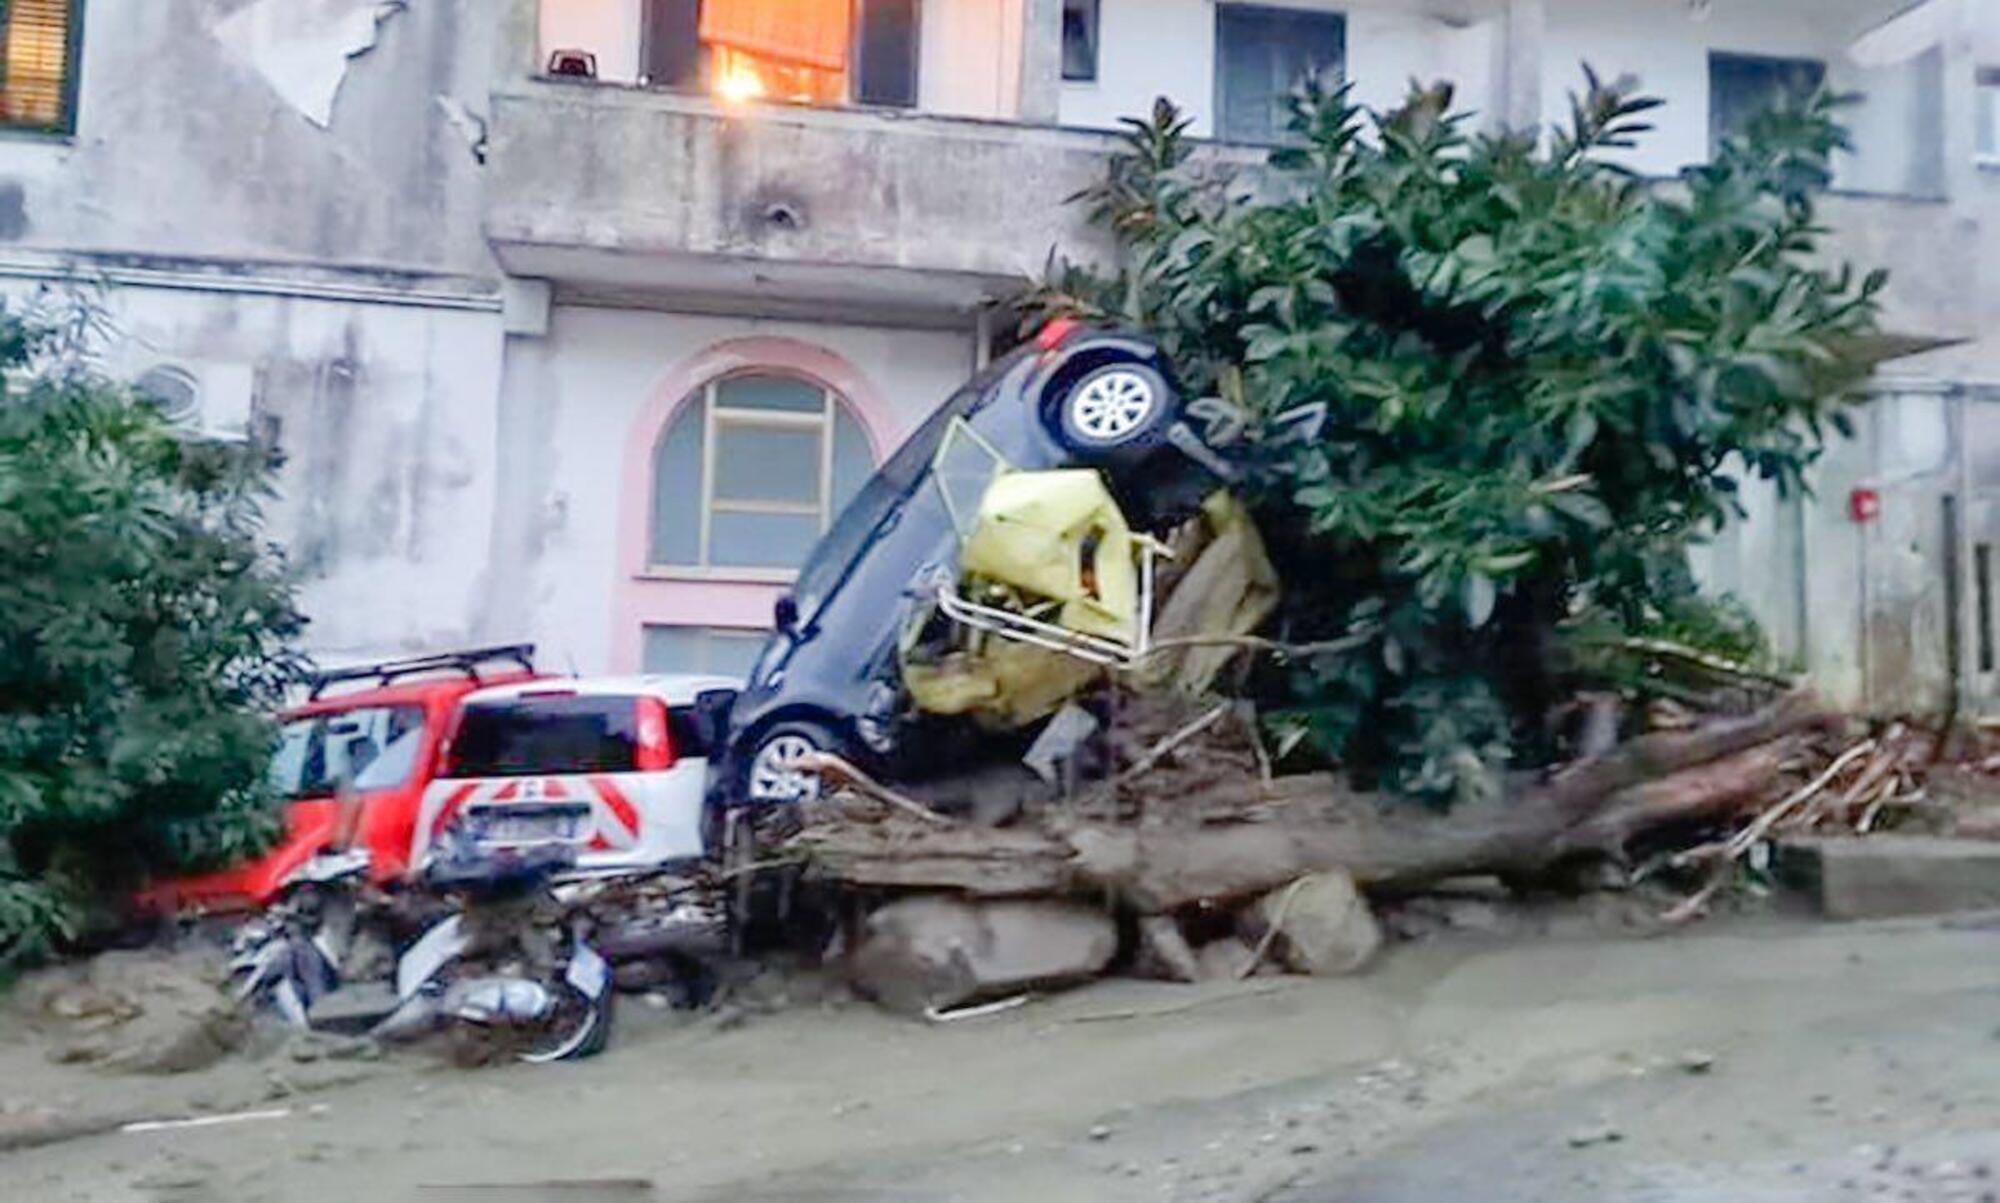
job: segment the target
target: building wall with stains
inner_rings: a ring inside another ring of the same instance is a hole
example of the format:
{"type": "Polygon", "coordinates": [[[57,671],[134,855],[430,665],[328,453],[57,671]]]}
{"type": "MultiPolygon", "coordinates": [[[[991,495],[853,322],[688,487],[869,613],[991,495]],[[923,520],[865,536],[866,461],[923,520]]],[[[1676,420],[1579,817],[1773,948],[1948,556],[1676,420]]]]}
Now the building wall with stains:
{"type": "Polygon", "coordinates": [[[410,275],[452,275],[490,284],[495,273],[479,229],[479,166],[464,128],[484,110],[497,30],[486,0],[418,0],[406,5],[367,0],[92,0],[86,5],[75,136],[68,138],[10,138],[0,150],[0,256],[77,253],[148,262],[189,261],[240,273],[283,269],[342,269],[399,283],[410,275]]]}
{"type": "Polygon", "coordinates": [[[300,570],[310,649],[328,661],[460,645],[488,634],[486,581],[497,490],[495,428],[502,354],[501,276],[479,228],[483,170],[477,153],[499,28],[488,0],[89,0],[85,17],[74,135],[67,138],[13,137],[0,143],[0,279],[16,304],[84,296],[107,312],[106,369],[128,379],[166,367],[197,383],[200,411],[190,420],[232,437],[274,437],[285,458],[269,525],[300,570]]]}

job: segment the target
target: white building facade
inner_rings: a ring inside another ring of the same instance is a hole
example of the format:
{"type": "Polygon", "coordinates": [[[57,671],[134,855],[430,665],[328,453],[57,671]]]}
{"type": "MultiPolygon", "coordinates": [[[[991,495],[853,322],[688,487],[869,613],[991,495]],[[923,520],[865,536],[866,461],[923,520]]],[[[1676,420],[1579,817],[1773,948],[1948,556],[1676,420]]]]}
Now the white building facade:
{"type": "Polygon", "coordinates": [[[1755,498],[1756,516],[1703,555],[1709,579],[1744,596],[1835,699],[1894,710],[2000,697],[1987,562],[2000,533],[2000,447],[2000,319],[2000,19],[1985,0],[1331,0],[1243,5],[1225,0],[10,0],[0,68],[0,282],[8,292],[97,287],[117,329],[109,366],[152,387],[213,431],[274,439],[288,457],[272,522],[303,571],[313,650],[324,660],[527,639],[561,670],[740,669],[800,558],[848,492],[992,350],[1008,301],[1055,249],[1088,262],[1110,248],[1063,199],[1102,174],[1118,119],[1171,95],[1206,137],[1253,145],[1275,137],[1275,101],[1301,69],[1339,68],[1366,104],[1391,105],[1412,80],[1450,79],[1482,121],[1519,128],[1562,120],[1585,60],[1607,77],[1628,73],[1669,102],[1631,166],[1662,177],[1706,158],[1713,140],[1778,90],[1823,82],[1864,94],[1827,216],[1832,254],[1893,272],[1886,320],[1893,334],[1942,348],[1890,365],[1862,438],[1828,460],[1815,503],[1755,498]],[[1877,493],[1881,517],[1853,522],[1850,493],[1877,493]]]}

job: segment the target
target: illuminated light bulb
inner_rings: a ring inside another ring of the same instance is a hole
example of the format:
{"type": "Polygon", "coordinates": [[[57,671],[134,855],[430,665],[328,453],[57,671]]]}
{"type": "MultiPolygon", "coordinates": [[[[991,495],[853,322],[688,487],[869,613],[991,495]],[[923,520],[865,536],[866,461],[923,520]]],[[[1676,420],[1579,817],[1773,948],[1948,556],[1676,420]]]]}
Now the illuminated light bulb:
{"type": "Polygon", "coordinates": [[[718,82],[715,89],[718,96],[727,103],[742,103],[765,96],[766,89],[762,79],[754,70],[741,66],[735,66],[726,72],[718,82]]]}

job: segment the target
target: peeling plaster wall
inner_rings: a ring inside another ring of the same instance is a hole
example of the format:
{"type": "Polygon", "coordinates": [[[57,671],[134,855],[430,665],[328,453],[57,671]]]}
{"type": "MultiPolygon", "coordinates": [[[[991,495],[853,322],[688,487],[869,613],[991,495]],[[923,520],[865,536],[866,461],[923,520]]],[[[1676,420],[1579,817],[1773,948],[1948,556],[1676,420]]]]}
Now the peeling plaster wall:
{"type": "MultiPolygon", "coordinates": [[[[954,332],[737,319],[559,305],[545,339],[509,339],[498,453],[500,478],[506,481],[491,557],[489,626],[496,631],[524,631],[541,645],[546,665],[589,672],[610,668],[613,596],[620,579],[617,532],[631,483],[621,479],[620,469],[635,420],[676,366],[721,342],[757,336],[792,339],[834,352],[854,367],[884,400],[886,412],[870,416],[898,440],[970,376],[971,337],[954,332]]],[[[746,590],[744,621],[762,623],[769,613],[765,590],[746,590]]]]}
{"type": "Polygon", "coordinates": [[[163,364],[192,369],[209,385],[242,383],[254,424],[275,430],[284,456],[277,500],[267,508],[270,528],[301,572],[303,605],[312,620],[306,645],[330,663],[372,655],[435,649],[505,634],[489,626],[486,555],[498,490],[493,422],[502,353],[499,314],[133,287],[108,292],[105,302],[114,333],[104,367],[126,379],[163,364]]]}
{"type": "MultiPolygon", "coordinates": [[[[158,259],[229,260],[485,277],[496,275],[479,230],[479,166],[434,99],[447,93],[483,114],[495,50],[491,0],[417,0],[383,18],[372,47],[349,59],[356,26],[334,19],[318,52],[271,33],[300,28],[299,0],[183,0],[91,0],[86,14],[77,133],[71,142],[16,137],[0,146],[0,261],[13,250],[84,251],[158,259]],[[273,85],[303,63],[345,65],[324,130],[298,105],[307,90],[273,85]]],[[[373,19],[373,2],[311,0],[313,10],[373,19]]]]}

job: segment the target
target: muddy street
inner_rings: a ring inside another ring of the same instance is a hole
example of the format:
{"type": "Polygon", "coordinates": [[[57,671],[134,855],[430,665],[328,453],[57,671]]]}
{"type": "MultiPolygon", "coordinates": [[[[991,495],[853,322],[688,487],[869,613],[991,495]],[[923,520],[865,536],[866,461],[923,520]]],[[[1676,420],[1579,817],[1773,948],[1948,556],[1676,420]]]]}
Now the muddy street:
{"type": "Polygon", "coordinates": [[[1660,939],[1480,940],[1464,936],[1400,947],[1370,974],[1347,980],[1265,979],[1200,986],[1114,981],[989,1017],[931,1026],[891,1017],[807,981],[760,1007],[688,1018],[626,999],[612,1054],[587,1063],[459,1071],[417,1055],[350,1063],[278,1052],[170,1077],[134,1077],[61,1066],[18,1034],[4,1051],[11,1119],[31,1100],[58,1100],[80,1133],[91,1115],[143,1110],[165,1116],[252,1113],[234,1124],[78,1135],[4,1154],[12,1197],[59,1200],[574,1199],[1351,1200],[1491,1199],[1989,1198],[2000,1118],[1999,925],[1964,918],[1838,926],[1766,917],[1660,939]]]}

